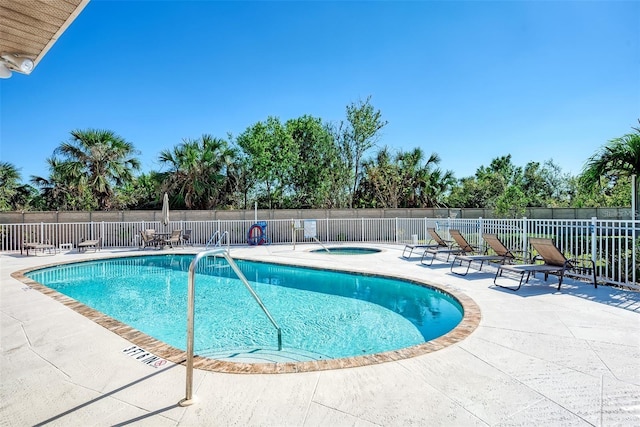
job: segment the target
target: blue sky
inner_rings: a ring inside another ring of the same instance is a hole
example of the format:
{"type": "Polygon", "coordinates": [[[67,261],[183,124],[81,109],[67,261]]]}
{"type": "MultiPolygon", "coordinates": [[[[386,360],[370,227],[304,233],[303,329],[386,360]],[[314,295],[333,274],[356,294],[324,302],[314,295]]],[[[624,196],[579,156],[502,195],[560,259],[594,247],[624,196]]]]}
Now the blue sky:
{"type": "Polygon", "coordinates": [[[442,157],[440,168],[450,170],[459,178],[469,176],[496,157],[511,154],[515,165],[552,159],[567,173],[578,174],[587,158],[610,139],[629,133],[640,116],[640,2],[521,1],[378,2],[110,1],[92,0],[29,77],[15,73],[12,78],[0,81],[0,158],[19,167],[24,182],[32,175],[49,176],[45,160],[73,129],[110,129],[129,141],[139,150],[144,172],[162,169],[157,160],[159,152],[206,133],[221,138],[243,132],[247,127],[272,115],[284,121],[307,114],[333,122],[344,120],[346,105],[371,96],[371,102],[389,123],[381,135],[379,146],[408,150],[421,146],[427,156],[434,151],[442,157]]]}

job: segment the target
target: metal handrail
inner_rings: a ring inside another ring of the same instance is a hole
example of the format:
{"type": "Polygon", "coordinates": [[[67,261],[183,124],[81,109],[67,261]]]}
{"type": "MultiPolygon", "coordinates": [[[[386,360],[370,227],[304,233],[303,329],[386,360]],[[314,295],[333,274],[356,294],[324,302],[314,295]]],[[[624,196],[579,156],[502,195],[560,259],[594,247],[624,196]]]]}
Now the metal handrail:
{"type": "Polygon", "coordinates": [[[227,250],[228,250],[230,242],[229,235],[228,231],[224,231],[221,235],[219,230],[218,230],[211,236],[209,240],[205,246],[205,249],[208,249],[210,245],[211,246],[216,247],[220,247],[222,246],[222,242],[225,236],[226,236],[227,240],[227,250]],[[210,244],[214,241],[213,245],[210,244]],[[218,236],[217,240],[216,236],[218,236]]]}
{"type": "Polygon", "coordinates": [[[277,331],[278,339],[278,350],[282,350],[282,334],[281,329],[259,297],[251,287],[246,278],[230,255],[227,250],[220,248],[207,251],[199,252],[189,266],[187,313],[187,353],[186,366],[187,370],[186,377],[186,395],[184,399],[179,402],[179,406],[190,406],[198,401],[193,395],[193,370],[194,348],[194,332],[195,288],[195,272],[197,265],[202,258],[220,255],[225,258],[238,277],[248,290],[277,331]]]}
{"type": "Polygon", "coordinates": [[[222,243],[225,237],[226,237],[227,247],[227,251],[229,251],[230,240],[228,231],[224,231],[221,235],[217,243],[217,246],[222,247],[222,243]]]}
{"type": "Polygon", "coordinates": [[[313,239],[328,253],[330,253],[330,250],[321,242],[314,236],[313,239]]]}
{"type": "Polygon", "coordinates": [[[215,231],[207,242],[206,246],[205,244],[205,249],[206,249],[210,246],[212,241],[218,236],[220,235],[220,231],[218,230],[216,231],[215,231]]]}

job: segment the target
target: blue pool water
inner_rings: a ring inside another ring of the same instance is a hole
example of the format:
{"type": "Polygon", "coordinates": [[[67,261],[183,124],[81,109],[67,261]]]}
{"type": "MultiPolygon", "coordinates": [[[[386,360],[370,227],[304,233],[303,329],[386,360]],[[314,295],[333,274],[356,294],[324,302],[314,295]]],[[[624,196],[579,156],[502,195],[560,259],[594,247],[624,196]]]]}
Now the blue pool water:
{"type": "MultiPolygon", "coordinates": [[[[402,281],[385,278],[239,260],[238,265],[282,329],[283,347],[312,353],[315,359],[339,358],[377,353],[417,345],[438,337],[453,329],[462,320],[463,308],[454,298],[440,291],[402,281]]],[[[27,274],[30,278],[174,347],[184,350],[186,346],[186,327],[188,268],[194,256],[174,254],[111,259],[63,265],[34,271],[27,274]]],[[[195,331],[195,352],[204,356],[231,350],[273,349],[277,347],[277,333],[257,304],[223,259],[206,258],[201,261],[196,272],[195,331]]]]}

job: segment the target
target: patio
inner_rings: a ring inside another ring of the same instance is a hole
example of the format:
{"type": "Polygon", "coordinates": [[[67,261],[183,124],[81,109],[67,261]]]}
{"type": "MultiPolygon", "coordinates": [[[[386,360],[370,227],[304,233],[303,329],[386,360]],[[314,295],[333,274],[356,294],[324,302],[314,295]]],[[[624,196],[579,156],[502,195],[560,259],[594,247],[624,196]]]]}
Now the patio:
{"type": "Polygon", "coordinates": [[[430,267],[420,265],[419,257],[408,261],[402,258],[403,245],[375,245],[384,250],[378,254],[351,256],[346,266],[344,257],[308,252],[321,247],[304,243],[294,249],[288,245],[231,248],[232,257],[377,273],[411,279],[422,279],[467,295],[480,306],[482,317],[479,327],[465,340],[429,354],[403,360],[364,367],[290,374],[230,374],[195,370],[194,392],[201,402],[186,409],[177,405],[185,391],[185,367],[171,364],[156,369],[122,352],[132,343],[11,277],[13,271],[39,265],[140,252],[127,249],[104,250],[86,255],[75,252],[21,256],[16,253],[0,254],[0,302],[2,341],[0,425],[139,425],[168,426],[227,425],[330,426],[477,425],[640,425],[640,293],[601,285],[597,289],[568,279],[559,293],[555,289],[554,276],[546,283],[536,278],[516,292],[493,286],[493,269],[486,267],[463,278],[450,273],[449,264],[437,261],[430,267]]]}

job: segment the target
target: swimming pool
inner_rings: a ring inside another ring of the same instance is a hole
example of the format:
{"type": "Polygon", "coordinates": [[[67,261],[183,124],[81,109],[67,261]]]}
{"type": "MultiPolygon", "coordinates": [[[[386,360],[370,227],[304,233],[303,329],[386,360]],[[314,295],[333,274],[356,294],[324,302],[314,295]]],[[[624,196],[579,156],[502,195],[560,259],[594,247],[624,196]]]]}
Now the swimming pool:
{"type": "MultiPolygon", "coordinates": [[[[459,323],[463,316],[462,307],[455,298],[439,290],[387,278],[238,260],[239,266],[283,330],[283,345],[298,361],[348,358],[392,351],[419,345],[447,333],[459,323]]],[[[194,255],[178,255],[174,254],[120,258],[70,264],[29,272],[26,276],[178,349],[184,349],[186,340],[186,304],[187,270],[194,255]]],[[[210,259],[199,266],[196,282],[196,353],[205,357],[227,359],[235,352],[246,354],[276,347],[276,332],[223,259],[210,259]]]]}

